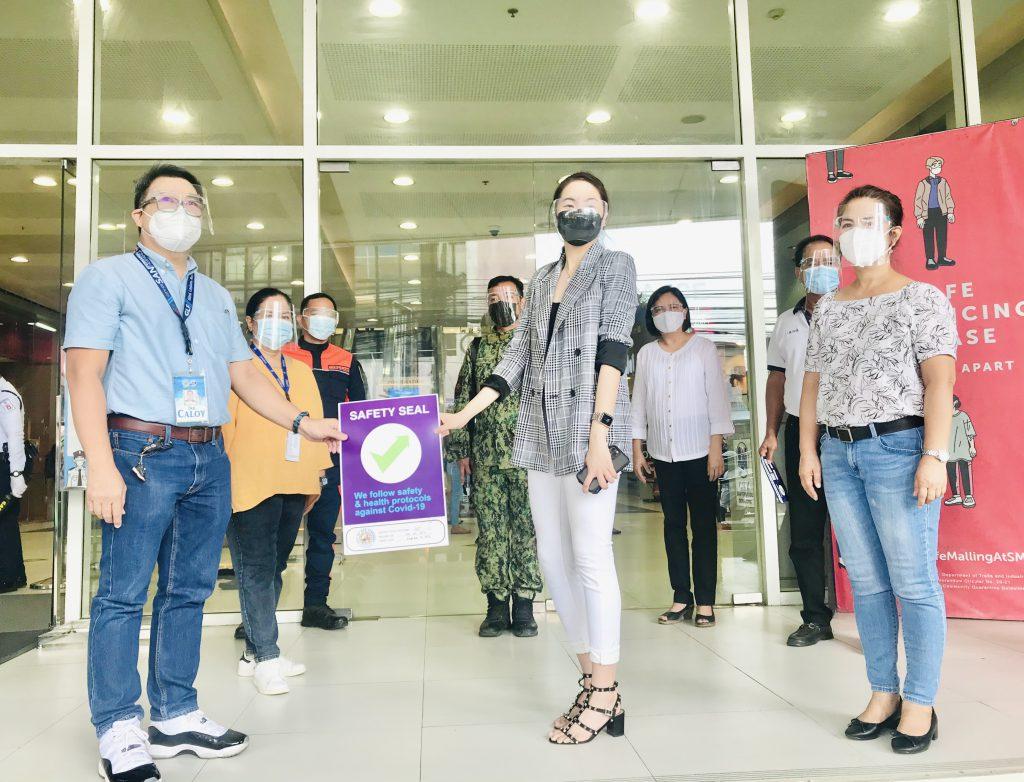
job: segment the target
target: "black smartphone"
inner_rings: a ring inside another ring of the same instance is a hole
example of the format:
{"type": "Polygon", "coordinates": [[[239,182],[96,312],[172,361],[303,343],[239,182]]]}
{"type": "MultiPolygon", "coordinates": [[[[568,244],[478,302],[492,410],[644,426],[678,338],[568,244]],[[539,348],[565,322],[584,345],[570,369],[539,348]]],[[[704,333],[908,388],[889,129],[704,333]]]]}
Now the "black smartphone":
{"type": "MultiPolygon", "coordinates": [[[[630,463],[630,459],[619,449],[612,444],[609,449],[612,460],[613,467],[617,473],[621,473],[630,463]]],[[[602,490],[598,479],[593,479],[589,488],[589,493],[596,494],[602,490]]],[[[585,465],[576,475],[578,481],[582,486],[587,474],[587,469],[585,465]]]]}

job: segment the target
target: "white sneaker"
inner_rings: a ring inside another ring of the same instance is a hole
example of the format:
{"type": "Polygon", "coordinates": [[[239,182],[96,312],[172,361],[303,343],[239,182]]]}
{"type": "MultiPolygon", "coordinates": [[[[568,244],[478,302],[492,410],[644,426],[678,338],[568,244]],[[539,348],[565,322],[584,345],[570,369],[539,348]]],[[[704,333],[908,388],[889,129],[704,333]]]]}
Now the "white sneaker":
{"type": "Polygon", "coordinates": [[[99,775],[110,782],[116,782],[123,779],[142,780],[160,780],[160,775],[151,756],[147,734],[143,731],[138,717],[115,722],[101,737],[99,743],[100,756],[99,775]]]}
{"type": "Polygon", "coordinates": [[[282,668],[280,658],[256,663],[253,676],[256,689],[261,695],[277,695],[289,693],[290,689],[282,673],[282,668]]]}
{"type": "MultiPolygon", "coordinates": [[[[276,659],[280,662],[282,676],[287,677],[299,676],[306,672],[306,665],[292,661],[282,656],[276,659]]],[[[254,676],[257,664],[255,660],[247,657],[243,652],[243,656],[239,659],[237,669],[237,675],[246,678],[254,676]]]]}
{"type": "Polygon", "coordinates": [[[235,756],[245,750],[250,742],[245,734],[227,728],[210,719],[199,709],[169,720],[153,721],[149,729],[150,750],[153,756],[159,758],[170,758],[180,754],[191,754],[204,759],[210,759],[235,756]]]}

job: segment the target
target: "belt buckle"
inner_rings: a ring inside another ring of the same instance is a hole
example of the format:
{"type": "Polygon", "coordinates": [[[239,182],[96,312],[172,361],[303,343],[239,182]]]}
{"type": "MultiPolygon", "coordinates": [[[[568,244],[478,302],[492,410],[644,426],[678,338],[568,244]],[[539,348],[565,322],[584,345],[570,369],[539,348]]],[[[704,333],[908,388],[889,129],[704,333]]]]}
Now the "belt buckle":
{"type": "Polygon", "coordinates": [[[836,427],[835,430],[841,443],[853,443],[854,441],[853,434],[851,428],[843,426],[845,427],[836,427]]]}

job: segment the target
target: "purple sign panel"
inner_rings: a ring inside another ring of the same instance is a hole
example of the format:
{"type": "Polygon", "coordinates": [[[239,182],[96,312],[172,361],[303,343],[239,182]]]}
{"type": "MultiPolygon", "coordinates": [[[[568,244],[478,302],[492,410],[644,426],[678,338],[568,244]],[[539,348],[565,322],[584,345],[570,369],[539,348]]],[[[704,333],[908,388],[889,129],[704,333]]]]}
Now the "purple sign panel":
{"type": "Polygon", "coordinates": [[[433,395],[344,403],[339,405],[340,425],[349,438],[342,443],[340,460],[344,551],[349,554],[447,544],[447,527],[443,464],[440,439],[435,431],[439,422],[438,399],[433,395]]]}

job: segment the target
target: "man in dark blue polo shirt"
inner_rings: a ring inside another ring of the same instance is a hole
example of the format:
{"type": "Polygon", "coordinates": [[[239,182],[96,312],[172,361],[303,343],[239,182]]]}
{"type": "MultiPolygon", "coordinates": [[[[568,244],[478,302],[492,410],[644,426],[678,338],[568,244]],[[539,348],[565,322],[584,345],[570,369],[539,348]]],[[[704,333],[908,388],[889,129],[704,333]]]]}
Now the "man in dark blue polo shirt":
{"type": "Polygon", "coordinates": [[[227,397],[232,389],[253,410],[312,441],[328,441],[334,449],[342,437],[336,420],[315,419],[289,402],[254,365],[240,330],[233,301],[225,289],[199,272],[189,252],[210,219],[201,183],[191,172],[166,163],[152,168],[136,182],[133,217],[141,235],[134,252],[93,262],[78,278],[69,299],[64,347],[73,418],[90,466],[86,499],[89,510],[104,521],[98,588],[91,607],[88,659],[89,706],[100,745],[100,773],[110,782],[143,782],[161,777],[152,760],[189,752],[206,759],[236,755],[247,747],[249,737],[217,724],[199,710],[194,682],[199,663],[203,604],[214,588],[221,548],[231,511],[230,470],[219,428],[228,421],[227,397]],[[142,613],[154,567],[159,573],[152,613],[147,687],[152,719],[148,734],[141,730],[141,684],[137,664],[142,613]]]}

